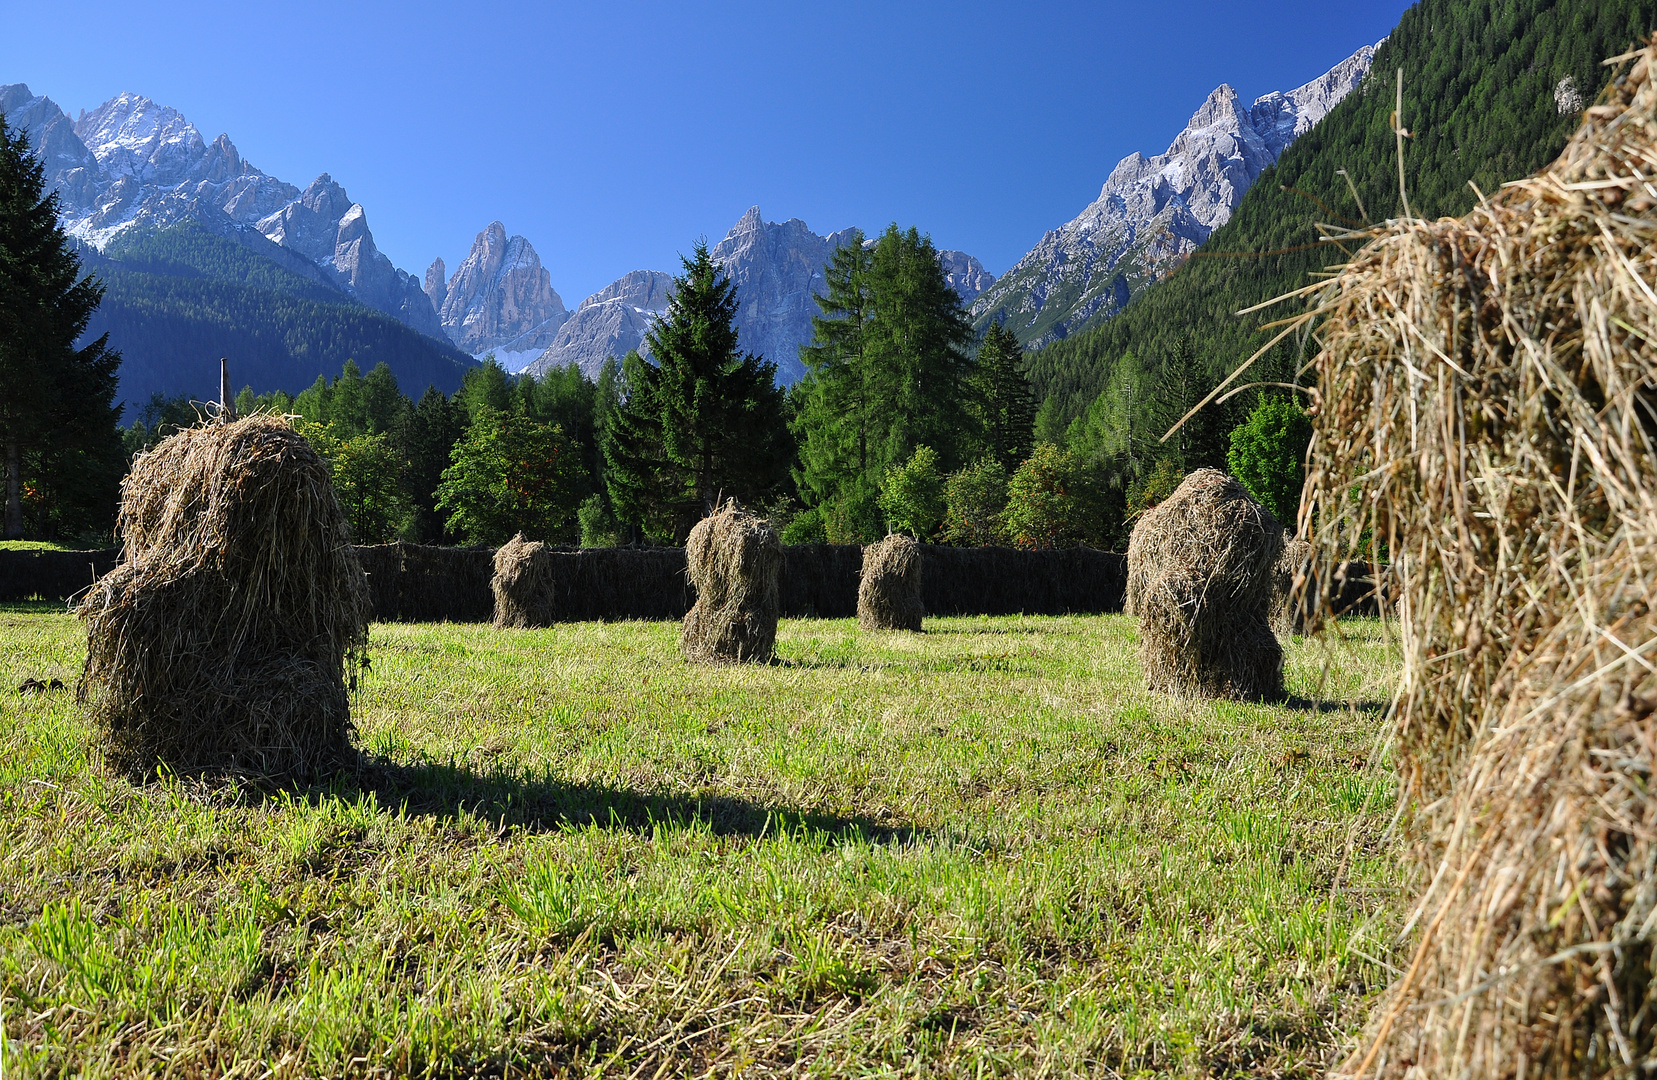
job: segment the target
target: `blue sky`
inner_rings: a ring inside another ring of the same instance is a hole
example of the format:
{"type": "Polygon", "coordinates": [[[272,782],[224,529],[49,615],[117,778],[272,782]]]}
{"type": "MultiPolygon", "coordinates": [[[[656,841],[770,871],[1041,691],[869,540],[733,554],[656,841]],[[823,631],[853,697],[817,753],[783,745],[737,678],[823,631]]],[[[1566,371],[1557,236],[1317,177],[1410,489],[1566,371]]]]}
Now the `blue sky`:
{"type": "Polygon", "coordinates": [[[751,204],[772,221],[800,217],[820,234],[855,224],[874,231],[893,221],[929,232],[939,246],[974,253],[996,274],[1093,199],[1113,164],[1131,151],[1160,152],[1216,84],[1229,81],[1246,98],[1299,85],[1389,32],[1407,5],[1401,0],[1161,0],[1151,3],[602,3],[424,3],[246,4],[0,3],[0,83],[23,81],[74,115],[128,89],[180,109],[210,140],[222,131],[262,170],[301,186],[326,170],[364,205],[379,247],[417,276],[437,254],[454,270],[477,232],[495,218],[532,241],[568,306],[634,268],[677,269],[676,257],[703,235],[716,242],[751,204]]]}

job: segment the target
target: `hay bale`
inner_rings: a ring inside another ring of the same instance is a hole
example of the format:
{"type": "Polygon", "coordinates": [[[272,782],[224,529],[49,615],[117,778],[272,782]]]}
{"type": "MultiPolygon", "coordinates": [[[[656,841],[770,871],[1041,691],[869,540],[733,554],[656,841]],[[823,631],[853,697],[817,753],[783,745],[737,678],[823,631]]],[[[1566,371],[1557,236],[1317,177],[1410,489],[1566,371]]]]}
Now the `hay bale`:
{"type": "Polygon", "coordinates": [[[178,773],[225,772],[266,776],[303,776],[350,762],[352,726],[346,689],[365,650],[370,608],[366,586],[325,464],[284,419],[257,415],[185,429],[136,459],[125,482],[118,526],[125,544],[124,561],[95,585],[76,609],[88,630],[88,651],[79,691],[109,768],[141,779],[162,765],[178,773]]]}
{"type": "Polygon", "coordinates": [[[1657,401],[1657,195],[1649,181],[1657,154],[1657,48],[1644,48],[1545,173],[1505,188],[1462,219],[1403,220],[1343,239],[1367,245],[1314,299],[1306,318],[1322,321],[1322,349],[1314,361],[1320,402],[1307,474],[1320,564],[1360,555],[1363,537],[1383,539],[1392,557],[1383,599],[1398,602],[1405,673],[1394,710],[1401,804],[1416,807],[1412,827],[1421,893],[1412,908],[1417,942],[1345,1073],[1370,1076],[1634,1076],[1657,1054],[1653,942],[1657,913],[1657,687],[1657,455],[1652,452],[1657,401]]]}
{"type": "Polygon", "coordinates": [[[857,605],[858,624],[864,630],[898,630],[921,631],[924,612],[921,593],[922,571],[921,545],[913,538],[903,534],[893,534],[863,549],[857,605]]]}
{"type": "Polygon", "coordinates": [[[1269,700],[1282,695],[1282,651],[1267,622],[1272,596],[1272,570],[1282,546],[1282,531],[1274,517],[1235,480],[1213,469],[1200,469],[1189,475],[1169,498],[1142,515],[1129,540],[1127,593],[1132,612],[1140,617],[1141,655],[1150,689],[1182,696],[1269,700]]]}
{"type": "Polygon", "coordinates": [[[768,662],[772,657],[780,607],[779,577],[783,561],[783,547],[769,522],[747,512],[733,500],[692,528],[686,544],[687,570],[698,597],[683,621],[681,645],[687,659],[698,662],[768,662]]]}
{"type": "Polygon", "coordinates": [[[1316,588],[1311,579],[1312,546],[1309,542],[1285,537],[1280,553],[1271,570],[1272,588],[1268,622],[1274,634],[1283,637],[1306,632],[1308,611],[1307,596],[1316,593],[1316,588]]]}
{"type": "Polygon", "coordinates": [[[527,541],[520,532],[495,552],[493,561],[494,571],[491,583],[494,600],[493,628],[546,628],[554,622],[556,603],[555,592],[554,553],[544,543],[527,541]]]}

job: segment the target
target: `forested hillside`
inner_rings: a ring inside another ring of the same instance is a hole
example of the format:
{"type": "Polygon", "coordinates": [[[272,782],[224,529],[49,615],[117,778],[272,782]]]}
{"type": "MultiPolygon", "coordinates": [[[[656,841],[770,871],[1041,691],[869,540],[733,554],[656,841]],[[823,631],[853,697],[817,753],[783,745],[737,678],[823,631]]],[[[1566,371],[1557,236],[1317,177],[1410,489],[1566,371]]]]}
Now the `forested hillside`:
{"type": "MultiPolygon", "coordinates": [[[[1344,260],[1341,249],[1321,243],[1314,223],[1357,224],[1401,215],[1395,138],[1390,123],[1398,69],[1403,69],[1403,124],[1412,134],[1403,153],[1410,209],[1417,216],[1460,215],[1477,200],[1469,180],[1488,193],[1549,163],[1579,122],[1571,91],[1590,104],[1612,73],[1600,61],[1623,52],[1657,26],[1657,0],[1423,0],[1408,11],[1379,51],[1367,80],[1260,176],[1228,222],[1169,280],[1147,290],[1120,315],[1098,328],[1031,354],[1030,373],[1043,407],[1037,434],[1076,445],[1104,444],[1141,476],[1166,455],[1183,468],[1225,464],[1226,438],[1257,400],[1251,392],[1206,410],[1171,447],[1154,443],[1169,423],[1271,337],[1258,326],[1293,309],[1236,317],[1235,312],[1309,282],[1308,274],[1344,260]],[[1357,202],[1339,171],[1345,169],[1358,189],[1357,202]]],[[[1289,341],[1258,362],[1247,379],[1292,379],[1301,346],[1289,341]]]]}
{"type": "Polygon", "coordinates": [[[431,385],[452,393],[474,361],[458,350],[360,304],[329,284],[304,276],[255,251],[191,223],[113,241],[102,255],[83,248],[82,265],[104,283],[107,292],[87,334],[106,334],[122,356],[120,397],[131,404],[147,401],[153,394],[203,397],[216,394],[219,357],[230,357],[235,383],[296,394],[322,375],[334,375],[349,358],[366,370],[384,361],[402,384],[418,392],[431,385]]]}

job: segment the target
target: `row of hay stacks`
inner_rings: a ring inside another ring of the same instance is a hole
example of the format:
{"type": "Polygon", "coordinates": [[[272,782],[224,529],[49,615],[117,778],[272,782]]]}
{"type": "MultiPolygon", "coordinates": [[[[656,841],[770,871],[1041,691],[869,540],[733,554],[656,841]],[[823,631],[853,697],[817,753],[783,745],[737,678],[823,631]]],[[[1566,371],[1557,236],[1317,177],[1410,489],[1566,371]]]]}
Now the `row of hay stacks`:
{"type": "Polygon", "coordinates": [[[1397,221],[1350,238],[1369,242],[1315,297],[1307,317],[1321,324],[1316,370],[1319,407],[1303,510],[1324,569],[1370,536],[1390,554],[1405,664],[1394,713],[1395,759],[1412,817],[1421,891],[1407,922],[1415,944],[1343,1075],[1492,1077],[1636,1075],[1657,1065],[1653,940],[1657,927],[1657,568],[1657,181],[1657,48],[1645,48],[1593,109],[1556,163],[1539,176],[1506,187],[1463,219],[1397,221]]]}
{"type": "Polygon", "coordinates": [[[365,583],[326,465],[284,419],[258,415],[232,422],[219,421],[183,430],[137,458],[123,485],[118,527],[126,551],[122,563],[95,584],[77,608],[88,627],[88,652],[78,693],[113,769],[139,777],[152,775],[160,762],[179,773],[208,771],[260,776],[307,776],[346,764],[352,755],[348,683],[365,648],[370,609],[365,583]]]}
{"type": "MultiPolygon", "coordinates": [[[[684,618],[681,643],[686,657],[697,662],[766,662],[771,660],[781,607],[780,581],[783,559],[782,544],[771,524],[731,501],[697,524],[686,542],[687,569],[697,600],[684,618]]],[[[858,601],[859,625],[868,630],[922,630],[920,544],[908,536],[894,535],[864,549],[858,601]]],[[[496,629],[546,627],[555,621],[556,552],[518,536],[495,552],[493,584],[496,629]]]]}

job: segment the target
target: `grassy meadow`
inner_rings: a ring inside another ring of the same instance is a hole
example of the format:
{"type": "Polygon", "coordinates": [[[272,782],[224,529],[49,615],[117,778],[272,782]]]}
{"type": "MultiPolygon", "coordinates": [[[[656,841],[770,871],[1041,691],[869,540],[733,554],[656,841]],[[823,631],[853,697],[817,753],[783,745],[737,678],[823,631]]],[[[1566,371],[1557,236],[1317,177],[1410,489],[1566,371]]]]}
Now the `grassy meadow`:
{"type": "Polygon", "coordinates": [[[76,679],[85,647],[79,624],[54,604],[0,607],[0,996],[4,1076],[607,1075],[645,1080],[669,1076],[1313,1075],[1341,1051],[1389,974],[1404,882],[1398,854],[1381,840],[1394,811],[1391,782],[1372,754],[1397,663],[1374,621],[1343,622],[1346,643],[1292,642],[1287,706],[1178,702],[1142,690],[1134,621],[1121,616],[936,619],[924,635],[860,634],[853,621],[784,621],[774,666],[696,669],[677,657],[677,624],[630,622],[499,633],[484,626],[376,625],[356,710],[365,767],[324,787],[289,791],[176,779],[140,787],[102,775],[70,691],[18,695],[25,677],[76,679]]]}

